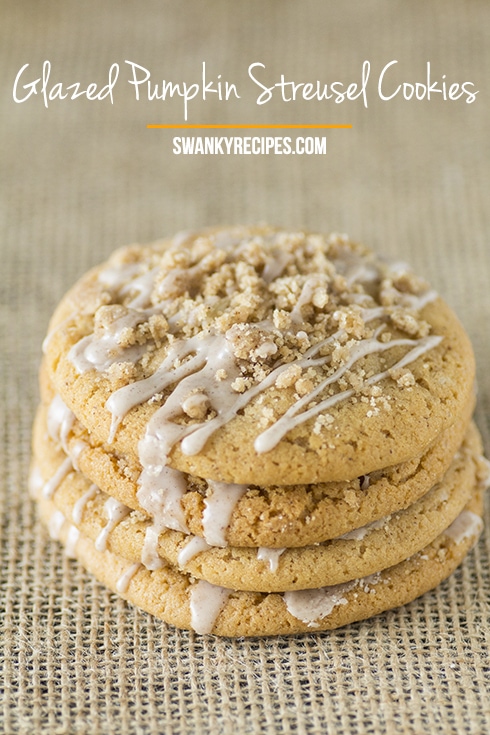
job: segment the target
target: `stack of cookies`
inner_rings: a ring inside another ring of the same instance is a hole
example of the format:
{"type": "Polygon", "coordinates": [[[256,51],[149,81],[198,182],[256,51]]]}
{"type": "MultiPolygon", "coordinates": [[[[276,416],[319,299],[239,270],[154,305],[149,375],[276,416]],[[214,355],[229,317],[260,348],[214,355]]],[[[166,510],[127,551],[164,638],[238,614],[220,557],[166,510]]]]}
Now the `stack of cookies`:
{"type": "Polygon", "coordinates": [[[40,374],[42,400],[34,426],[34,456],[30,485],[42,520],[71,555],[113,591],[152,614],[178,627],[226,636],[259,636],[335,628],[409,602],[436,585],[456,568],[482,532],[482,493],[488,473],[477,430],[470,419],[474,406],[474,364],[471,346],[461,325],[445,303],[403,263],[383,259],[346,238],[260,227],[232,227],[180,234],[171,240],[120,249],[104,264],[87,273],[61,301],[50,323],[40,374]]]}

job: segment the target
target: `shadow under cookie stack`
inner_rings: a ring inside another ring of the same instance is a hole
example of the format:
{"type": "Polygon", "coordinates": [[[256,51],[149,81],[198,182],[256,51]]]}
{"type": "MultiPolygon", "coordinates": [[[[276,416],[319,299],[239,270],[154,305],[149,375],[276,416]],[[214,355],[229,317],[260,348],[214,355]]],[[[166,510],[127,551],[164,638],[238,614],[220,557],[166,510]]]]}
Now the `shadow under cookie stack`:
{"type": "Polygon", "coordinates": [[[458,566],[482,532],[482,497],[488,474],[478,432],[471,420],[474,404],[474,361],[469,339],[449,307],[403,263],[382,259],[344,236],[291,232],[264,227],[231,227],[177,235],[171,240],[120,249],[104,264],[87,273],[61,301],[50,323],[40,374],[41,400],[34,427],[30,490],[49,532],[102,583],[135,605],[177,627],[225,636],[261,636],[333,629],[407,603],[438,585],[458,566]]]}

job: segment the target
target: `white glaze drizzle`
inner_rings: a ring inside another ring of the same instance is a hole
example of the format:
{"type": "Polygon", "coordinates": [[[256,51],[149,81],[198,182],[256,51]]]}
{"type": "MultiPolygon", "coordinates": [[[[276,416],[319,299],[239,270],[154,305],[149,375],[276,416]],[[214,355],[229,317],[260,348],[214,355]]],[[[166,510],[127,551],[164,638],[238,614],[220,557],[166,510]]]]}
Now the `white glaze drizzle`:
{"type": "MultiPolygon", "coordinates": [[[[195,233],[193,230],[181,230],[174,235],[172,239],[172,246],[177,249],[183,246],[195,233]]],[[[217,235],[218,237],[220,233],[218,231],[217,235]]]]}
{"type": "Polygon", "coordinates": [[[130,512],[130,508],[129,508],[111,496],[104,504],[104,510],[108,520],[106,524],[97,537],[95,544],[96,550],[102,552],[106,550],[109,535],[119,522],[120,523],[130,512]]]}
{"type": "MultiPolygon", "coordinates": [[[[206,271],[207,261],[206,256],[192,267],[184,269],[174,268],[158,285],[158,295],[163,298],[157,306],[149,306],[151,294],[154,288],[159,269],[154,268],[146,272],[141,264],[127,264],[122,266],[105,268],[98,276],[99,282],[112,290],[115,298],[125,298],[128,294],[132,296],[123,314],[103,329],[97,337],[92,333],[78,341],[69,351],[69,358],[76,368],[81,373],[94,369],[103,372],[116,362],[137,362],[147,350],[145,344],[136,344],[125,346],[120,344],[123,332],[128,329],[133,329],[156,313],[162,313],[167,302],[165,297],[172,298],[175,292],[179,293],[179,278],[188,281],[193,278],[198,278],[206,271]]],[[[179,322],[180,316],[177,312],[168,322],[174,325],[179,322]]]]}
{"type": "Polygon", "coordinates": [[[55,510],[48,520],[48,530],[50,537],[54,540],[59,540],[60,536],[61,530],[65,522],[65,515],[59,510],[55,510]]]}
{"type": "Polygon", "coordinates": [[[132,298],[130,302],[130,308],[144,310],[146,307],[146,314],[156,311],[154,310],[156,309],[148,308],[151,292],[153,288],[158,269],[155,268],[147,272],[132,280],[121,288],[120,295],[124,297],[126,295],[132,292],[136,291],[137,295],[132,298]]]}
{"type": "Polygon", "coordinates": [[[444,533],[452,539],[457,545],[467,538],[479,536],[483,528],[483,521],[481,517],[471,511],[463,510],[459,515],[447,529],[444,533]]]}
{"type": "Polygon", "coordinates": [[[348,600],[345,595],[357,588],[366,594],[375,594],[375,586],[381,582],[388,583],[390,578],[383,577],[380,571],[370,575],[341,584],[316,589],[292,591],[283,593],[283,599],[289,614],[313,628],[318,627],[319,621],[331,614],[334,608],[340,605],[348,604],[348,600]]]}
{"type": "Polygon", "coordinates": [[[164,302],[177,296],[183,293],[182,283],[189,285],[194,280],[198,280],[208,271],[209,255],[205,256],[194,265],[183,268],[176,267],[171,270],[158,284],[157,292],[160,299],[164,302]]]}
{"type": "Polygon", "coordinates": [[[79,470],[78,460],[83,451],[88,448],[89,445],[81,439],[77,439],[72,443],[70,445],[68,453],[73,465],[74,469],[79,470]]]}
{"type": "Polygon", "coordinates": [[[349,288],[356,283],[371,283],[376,281],[379,276],[378,270],[373,264],[362,262],[361,259],[355,257],[353,258],[334,261],[337,271],[343,275],[349,288]]]}
{"type": "Polygon", "coordinates": [[[205,540],[206,539],[197,536],[193,536],[178,553],[177,562],[179,567],[183,568],[191,560],[199,554],[212,548],[205,540]]]}
{"type": "Polygon", "coordinates": [[[98,275],[98,280],[106,289],[118,293],[120,289],[125,288],[127,293],[130,292],[133,283],[137,282],[140,277],[144,274],[141,263],[131,263],[127,264],[120,264],[102,269],[98,275]]]}
{"type": "Polygon", "coordinates": [[[159,555],[158,548],[159,539],[162,529],[156,524],[152,524],[147,527],[141,556],[141,562],[149,571],[154,571],[163,567],[163,561],[159,555]]]}
{"type": "Polygon", "coordinates": [[[185,515],[180,501],[187,491],[187,482],[183,473],[166,466],[157,468],[155,472],[149,469],[142,472],[138,480],[139,488],[137,494],[138,504],[152,517],[154,524],[162,529],[167,528],[187,533],[189,532],[185,519],[185,515]]]}
{"type": "Polygon", "coordinates": [[[158,268],[142,272],[142,264],[126,264],[122,266],[103,269],[97,277],[100,283],[113,291],[115,296],[121,298],[136,291],[136,294],[130,300],[124,313],[103,329],[100,335],[90,334],[78,341],[69,351],[69,358],[80,373],[93,369],[104,371],[117,362],[137,362],[146,350],[146,346],[139,344],[124,346],[119,343],[125,330],[133,329],[159,311],[160,307],[148,306],[158,268]]]}
{"type": "Polygon", "coordinates": [[[33,465],[30,471],[28,481],[28,488],[30,497],[34,499],[38,498],[45,484],[40,469],[37,465],[33,465]]]}
{"type": "Polygon", "coordinates": [[[188,529],[185,519],[185,515],[181,504],[181,500],[187,490],[187,483],[183,473],[168,467],[160,467],[155,469],[144,469],[140,475],[138,482],[140,486],[137,495],[138,503],[152,517],[152,523],[147,528],[142,553],[141,561],[148,570],[160,569],[163,564],[158,552],[159,536],[166,528],[188,533],[188,529]]]}
{"type": "Polygon", "coordinates": [[[190,600],[191,626],[194,631],[200,634],[206,634],[211,633],[217,618],[231,593],[231,590],[211,584],[204,580],[200,580],[192,586],[190,592],[190,600]]]}
{"type": "Polygon", "coordinates": [[[211,546],[223,547],[227,546],[226,533],[234,508],[242,496],[247,492],[248,486],[214,481],[208,480],[208,486],[213,492],[204,499],[205,508],[202,515],[202,521],[205,541],[211,546]]]}
{"type": "Polygon", "coordinates": [[[318,621],[323,619],[329,615],[336,606],[347,604],[346,593],[351,590],[355,583],[349,582],[347,583],[317,589],[305,590],[291,591],[283,593],[283,597],[287,610],[292,616],[306,624],[310,627],[318,627],[318,621]]]}
{"type": "Polygon", "coordinates": [[[291,312],[291,318],[293,323],[299,324],[303,322],[302,309],[303,306],[311,304],[313,295],[316,289],[324,284],[318,275],[312,275],[307,278],[303,286],[297,302],[291,312]]]}
{"type": "Polygon", "coordinates": [[[487,489],[490,485],[490,463],[488,459],[484,456],[480,455],[478,459],[477,477],[478,485],[483,489],[487,489]]]}
{"type": "Polygon", "coordinates": [[[137,562],[129,566],[124,572],[118,579],[116,585],[116,591],[120,594],[124,594],[127,592],[130,582],[141,567],[141,563],[137,562]]]}
{"type": "Polygon", "coordinates": [[[358,541],[364,539],[364,537],[373,531],[378,530],[382,528],[391,520],[391,515],[383,518],[365,525],[365,526],[355,529],[339,537],[339,539],[344,540],[354,540],[358,541]]]}
{"type": "Polygon", "coordinates": [[[293,259],[292,253],[279,249],[272,251],[270,258],[267,259],[262,272],[262,278],[266,283],[270,283],[277,278],[281,276],[283,272],[293,259]]]}
{"type": "Polygon", "coordinates": [[[147,349],[145,345],[139,344],[123,347],[118,343],[124,330],[135,327],[149,316],[143,311],[128,311],[130,312],[114,320],[110,327],[104,330],[103,335],[97,338],[92,334],[82,338],[69,350],[68,357],[79,373],[83,373],[95,368],[98,372],[104,372],[113,364],[119,362],[137,362],[147,349]]]}
{"type": "Polygon", "coordinates": [[[88,447],[87,443],[80,439],[78,439],[68,444],[68,438],[73,428],[74,423],[76,419],[75,415],[66,405],[58,394],[56,394],[50,404],[47,414],[47,426],[48,434],[53,441],[58,445],[59,444],[71,460],[74,469],[79,470],[78,463],[78,459],[81,453],[88,447]]]}
{"type": "Polygon", "coordinates": [[[73,469],[73,465],[70,457],[66,457],[62,463],[61,463],[53,476],[44,485],[42,493],[44,498],[51,498],[65,478],[73,469]]]}
{"type": "Polygon", "coordinates": [[[257,550],[257,558],[259,561],[263,561],[269,565],[269,570],[273,573],[277,571],[280,557],[286,549],[284,548],[277,548],[259,547],[257,550]]]}
{"type": "Polygon", "coordinates": [[[76,558],[76,548],[78,541],[80,537],[80,533],[78,529],[75,525],[70,525],[68,532],[66,541],[65,546],[65,553],[67,557],[72,558],[76,558]]]}
{"type": "Polygon", "coordinates": [[[167,446],[166,454],[174,443],[203,425],[202,423],[181,426],[171,420],[182,413],[182,402],[196,389],[200,390],[204,387],[210,401],[214,398],[218,405],[214,408],[221,414],[233,411],[237,396],[228,385],[240,374],[226,336],[220,335],[199,335],[187,340],[177,340],[169,347],[168,354],[154,374],[150,377],[125,386],[114,392],[106,403],[106,408],[112,413],[111,441],[120,422],[130,409],[148,400],[154,395],[160,393],[175,382],[176,386],[165,401],[165,405],[156,412],[158,419],[153,422],[149,437],[156,436],[161,443],[167,446]],[[214,378],[218,369],[224,369],[228,376],[226,383],[228,389],[224,391],[214,378]]]}
{"type": "Polygon", "coordinates": [[[87,503],[91,500],[98,494],[99,490],[95,484],[92,484],[88,489],[76,502],[73,507],[72,513],[72,517],[73,523],[78,527],[82,521],[83,516],[87,503]]]}
{"type": "Polygon", "coordinates": [[[50,438],[57,444],[61,444],[64,451],[68,454],[67,445],[67,438],[72,429],[75,420],[75,416],[71,410],[67,407],[60,396],[56,394],[50,403],[47,414],[47,427],[50,438]]]}

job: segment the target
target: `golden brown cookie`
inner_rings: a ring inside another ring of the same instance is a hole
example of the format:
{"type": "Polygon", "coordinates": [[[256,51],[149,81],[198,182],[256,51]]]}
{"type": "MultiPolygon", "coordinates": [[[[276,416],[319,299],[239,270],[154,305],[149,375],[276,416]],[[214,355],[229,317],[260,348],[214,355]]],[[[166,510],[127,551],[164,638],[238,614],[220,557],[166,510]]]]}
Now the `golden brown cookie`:
{"type": "MultiPolygon", "coordinates": [[[[463,439],[469,419],[468,414],[458,420],[437,439],[424,456],[348,482],[319,483],[315,485],[268,487],[245,486],[243,493],[238,492],[230,508],[224,539],[230,546],[265,547],[276,548],[304,546],[334,538],[407,507],[427,492],[444,475],[463,439]]],[[[91,438],[59,398],[51,393],[44,396],[51,398],[49,407],[40,407],[35,423],[34,442],[36,454],[52,463],[59,461],[47,441],[47,436],[72,457],[82,472],[103,491],[135,510],[151,509],[155,494],[159,494],[160,506],[167,496],[172,498],[180,486],[181,525],[174,523],[173,528],[182,528],[195,535],[203,537],[205,533],[203,522],[207,509],[226,489],[226,485],[210,482],[171,470],[165,470],[160,474],[168,479],[148,494],[144,483],[140,485],[141,467],[127,462],[127,458],[116,454],[111,447],[92,447],[91,438]]]]}
{"type": "Polygon", "coordinates": [[[82,536],[45,497],[38,501],[40,513],[52,536],[58,538],[66,545],[68,554],[76,557],[84,567],[105,585],[132,603],[164,621],[181,628],[231,637],[287,634],[334,629],[407,603],[436,586],[454,571],[477,540],[483,526],[481,492],[477,490],[474,497],[452,525],[421,552],[399,564],[371,577],[317,590],[296,591],[282,594],[274,593],[238,592],[215,586],[169,567],[150,572],[141,565],[131,563],[107,551],[99,553],[88,538],[82,536]]]}
{"type": "MultiPolygon", "coordinates": [[[[198,537],[162,527],[161,523],[127,507],[99,490],[82,473],[75,470],[69,472],[54,491],[50,482],[65,465],[67,455],[51,446],[35,457],[54,504],[83,534],[94,541],[98,550],[106,548],[132,562],[143,562],[149,569],[156,569],[166,562],[195,577],[227,588],[266,592],[316,588],[338,584],[369,575],[400,562],[423,548],[448,527],[469,501],[480,475],[481,442],[476,427],[472,424],[464,443],[441,482],[407,509],[364,527],[355,529],[340,538],[315,545],[292,549],[248,548],[214,546],[198,537]],[[55,461],[49,461],[48,454],[57,456],[55,461]]],[[[219,514],[214,520],[220,532],[223,520],[219,514]]]]}
{"type": "Polygon", "coordinates": [[[83,277],[62,301],[53,318],[45,348],[47,369],[57,391],[98,443],[112,442],[116,452],[154,472],[165,464],[188,473],[213,480],[264,486],[349,480],[421,455],[458,418],[472,401],[474,373],[473,353],[467,337],[451,309],[402,263],[389,263],[345,238],[262,228],[235,227],[189,234],[149,246],[133,246],[117,252],[109,261],[83,277]]]}

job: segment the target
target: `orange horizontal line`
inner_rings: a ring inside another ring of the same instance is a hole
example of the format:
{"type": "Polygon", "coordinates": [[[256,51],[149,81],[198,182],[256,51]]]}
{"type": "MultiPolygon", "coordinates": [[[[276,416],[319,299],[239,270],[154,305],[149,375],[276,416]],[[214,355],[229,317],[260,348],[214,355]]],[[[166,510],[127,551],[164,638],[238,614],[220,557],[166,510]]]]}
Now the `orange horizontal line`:
{"type": "Polygon", "coordinates": [[[148,124],[147,129],[217,129],[221,128],[232,129],[310,129],[348,129],[352,128],[352,124],[148,124]]]}

